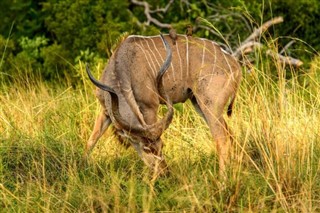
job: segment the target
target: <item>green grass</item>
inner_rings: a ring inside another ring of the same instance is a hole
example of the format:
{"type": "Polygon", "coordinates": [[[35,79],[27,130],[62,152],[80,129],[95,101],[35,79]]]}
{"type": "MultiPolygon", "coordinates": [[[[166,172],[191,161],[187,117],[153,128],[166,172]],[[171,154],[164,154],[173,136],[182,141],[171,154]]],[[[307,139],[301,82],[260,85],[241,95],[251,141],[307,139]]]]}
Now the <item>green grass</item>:
{"type": "MultiPolygon", "coordinates": [[[[226,120],[235,134],[233,161],[228,170],[226,182],[221,182],[218,177],[218,167],[215,146],[205,123],[192,108],[191,103],[176,106],[174,121],[162,137],[165,143],[164,152],[172,175],[151,180],[148,170],[131,147],[127,149],[119,144],[110,127],[93,151],[88,164],[82,164],[81,156],[99,110],[99,105],[94,96],[93,87],[87,79],[82,66],[77,68],[82,80],[76,87],[65,86],[66,83],[52,85],[45,82],[22,78],[10,85],[0,84],[0,209],[6,212],[150,212],[158,211],[183,212],[308,212],[320,212],[320,144],[320,113],[319,79],[316,75],[320,64],[316,60],[309,71],[310,76],[304,76],[302,83],[297,76],[288,81],[282,78],[284,72],[292,72],[276,66],[279,75],[271,77],[273,66],[268,66],[248,72],[244,70],[244,75],[232,118],[226,120]]],[[[98,65],[95,70],[101,70],[102,65],[98,65]]]]}

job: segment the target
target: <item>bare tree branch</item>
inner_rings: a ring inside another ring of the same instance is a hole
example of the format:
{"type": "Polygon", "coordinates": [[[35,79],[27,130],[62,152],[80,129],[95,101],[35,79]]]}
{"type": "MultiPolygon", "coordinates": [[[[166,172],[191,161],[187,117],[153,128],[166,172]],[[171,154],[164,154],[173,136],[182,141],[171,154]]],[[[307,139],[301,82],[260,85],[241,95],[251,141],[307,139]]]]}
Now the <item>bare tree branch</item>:
{"type": "Polygon", "coordinates": [[[163,8],[158,8],[155,10],[151,10],[150,13],[154,13],[161,12],[166,13],[168,9],[169,9],[171,5],[174,1],[175,0],[170,0],[167,5],[163,8]]]}
{"type": "Polygon", "coordinates": [[[250,41],[246,43],[245,43],[236,49],[236,51],[234,51],[232,55],[237,58],[240,58],[240,56],[247,53],[252,52],[255,47],[259,47],[258,48],[262,47],[262,44],[260,42],[250,41]]]}
{"type": "Polygon", "coordinates": [[[181,3],[185,3],[189,8],[190,2],[187,0],[180,0],[181,3]]]}
{"type": "MultiPolygon", "coordinates": [[[[154,24],[159,27],[164,28],[170,28],[171,25],[170,24],[162,23],[156,19],[151,16],[152,11],[150,10],[150,6],[148,2],[135,0],[131,0],[132,3],[136,5],[143,6],[144,8],[144,12],[146,16],[147,20],[147,25],[150,25],[150,22],[154,24]]],[[[166,11],[170,6],[173,1],[172,2],[170,1],[166,7],[167,8],[161,9],[156,9],[159,10],[164,10],[166,11]]]]}

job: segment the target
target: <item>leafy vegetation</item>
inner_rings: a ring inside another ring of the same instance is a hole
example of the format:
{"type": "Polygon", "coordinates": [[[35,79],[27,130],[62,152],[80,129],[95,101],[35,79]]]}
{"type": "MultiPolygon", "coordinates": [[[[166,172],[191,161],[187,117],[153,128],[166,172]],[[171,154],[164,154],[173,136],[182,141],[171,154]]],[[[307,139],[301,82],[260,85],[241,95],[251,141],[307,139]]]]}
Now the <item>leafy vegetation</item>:
{"type": "MultiPolygon", "coordinates": [[[[283,15],[285,22],[270,29],[260,40],[269,48],[277,51],[291,39],[297,37],[296,42],[288,54],[305,60],[305,66],[298,69],[281,64],[277,59],[266,58],[260,49],[252,53],[255,60],[252,67],[243,67],[243,78],[233,116],[227,121],[234,133],[234,154],[225,182],[219,179],[216,152],[207,125],[193,109],[191,103],[176,106],[175,116],[172,124],[162,137],[165,144],[164,153],[170,168],[170,175],[152,180],[148,170],[131,147],[127,148],[118,143],[111,127],[100,140],[86,165],[82,160],[83,148],[91,132],[94,120],[99,111],[99,104],[92,92],[94,88],[85,75],[84,62],[91,62],[96,76],[100,74],[116,40],[124,31],[143,35],[158,34],[160,29],[152,25],[143,24],[146,19],[143,8],[126,1],[64,1],[50,0],[38,2],[34,1],[13,1],[3,0],[0,15],[2,23],[0,29],[0,209],[9,212],[139,212],[163,211],[196,212],[320,212],[320,191],[320,127],[319,122],[320,94],[320,58],[317,54],[320,42],[317,36],[319,26],[315,24],[320,13],[318,2],[305,0],[293,1],[271,0],[263,4],[256,1],[190,1],[188,5],[176,0],[166,13],[154,13],[155,17],[163,23],[170,23],[182,34],[188,22],[194,23],[198,16],[206,18],[219,30],[224,37],[217,36],[208,29],[197,29],[196,35],[223,42],[227,40],[234,47],[250,34],[250,30],[274,16],[283,15]]],[[[165,6],[167,2],[150,0],[150,5],[165,6]]]]}
{"type": "MultiPolygon", "coordinates": [[[[63,1],[52,0],[32,1],[15,1],[3,0],[0,15],[2,22],[0,29],[0,55],[2,59],[0,67],[0,78],[9,81],[27,70],[26,67],[36,69],[48,80],[56,79],[62,76],[67,76],[74,81],[78,81],[73,65],[77,64],[79,59],[92,63],[99,58],[104,60],[110,57],[112,47],[119,36],[125,32],[147,35],[152,35],[168,31],[168,29],[160,28],[148,23],[143,7],[134,4],[130,1],[120,1],[116,0],[104,1],[83,0],[73,1],[69,0],[63,1]],[[94,56],[87,58],[83,58],[83,51],[94,56]]],[[[257,26],[275,16],[284,16],[284,25],[273,27],[270,31],[277,43],[279,50],[293,38],[298,38],[298,42],[287,52],[293,56],[309,61],[312,60],[314,54],[320,47],[318,18],[320,14],[320,3],[315,0],[301,0],[297,1],[271,0],[264,2],[236,0],[230,1],[216,1],[174,1],[165,13],[161,12],[152,13],[153,17],[162,23],[167,23],[173,25],[179,33],[185,33],[186,24],[190,23],[197,27],[197,18],[201,17],[210,21],[220,31],[224,38],[207,29],[197,28],[195,34],[200,37],[205,37],[223,43],[227,41],[233,47],[238,46],[257,26]]],[[[153,10],[166,6],[169,1],[160,1],[148,0],[153,10]]]]}

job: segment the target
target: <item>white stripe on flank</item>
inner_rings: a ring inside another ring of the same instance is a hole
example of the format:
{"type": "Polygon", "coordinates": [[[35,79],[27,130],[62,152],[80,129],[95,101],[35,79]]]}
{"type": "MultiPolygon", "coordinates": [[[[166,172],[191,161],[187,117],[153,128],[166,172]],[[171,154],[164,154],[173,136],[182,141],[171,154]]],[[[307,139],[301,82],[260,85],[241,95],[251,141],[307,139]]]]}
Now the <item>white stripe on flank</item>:
{"type": "Polygon", "coordinates": [[[225,85],[226,88],[230,83],[231,80],[234,80],[234,78],[233,74],[232,69],[228,60],[225,55],[224,53],[223,55],[225,60],[229,68],[229,72],[224,74],[227,76],[228,76],[228,81],[225,85]]]}
{"type": "MultiPolygon", "coordinates": [[[[175,83],[176,79],[175,74],[175,70],[171,59],[171,65],[173,77],[173,80],[175,83]]],[[[172,56],[173,58],[173,54],[172,52],[172,56]]],[[[177,46],[177,41],[176,44],[177,46]]]]}
{"type": "MultiPolygon", "coordinates": [[[[202,76],[202,72],[204,68],[205,51],[206,45],[205,46],[205,42],[202,38],[201,41],[203,42],[202,49],[202,53],[201,66],[198,68],[196,69],[199,69],[199,73],[198,76],[200,77],[199,80],[199,81],[203,79],[202,76]]],[[[200,43],[199,45],[198,43],[199,47],[201,47],[200,43]]]]}
{"type": "Polygon", "coordinates": [[[156,59],[158,64],[159,64],[159,68],[158,73],[160,70],[160,68],[162,65],[160,65],[159,61],[158,63],[158,58],[160,57],[161,58],[160,62],[163,64],[164,62],[164,60],[158,48],[155,43],[153,37],[151,40],[156,51],[157,52],[159,57],[157,57],[156,59]]]}
{"type": "Polygon", "coordinates": [[[181,79],[183,79],[183,75],[182,72],[183,74],[182,65],[182,61],[178,47],[178,42],[176,42],[176,47],[179,60],[180,69],[181,79]]]}
{"type": "MultiPolygon", "coordinates": [[[[165,61],[164,60],[161,54],[160,53],[158,48],[155,44],[154,40],[152,38],[151,40],[152,42],[154,47],[156,50],[161,59],[161,61],[165,61]]],[[[161,66],[159,62],[158,62],[158,57],[157,60],[158,63],[159,65],[160,66],[161,66]]]]}
{"type": "MultiPolygon", "coordinates": [[[[152,69],[154,76],[157,76],[157,69],[153,59],[150,53],[150,52],[151,51],[152,53],[154,52],[152,51],[151,50],[150,48],[147,41],[144,41],[148,44],[147,45],[149,48],[150,49],[150,51],[146,51],[148,50],[145,50],[147,55],[149,58],[153,66],[153,69],[152,69]]],[[[141,40],[140,41],[141,44],[144,48],[144,46],[141,40]]]]}
{"type": "Polygon", "coordinates": [[[185,36],[186,40],[186,62],[187,64],[186,65],[187,77],[189,76],[189,43],[188,38],[189,37],[185,36]]]}
{"type": "Polygon", "coordinates": [[[214,77],[215,70],[216,68],[217,58],[216,43],[215,42],[211,42],[214,50],[214,55],[213,53],[214,58],[213,63],[212,73],[211,77],[210,82],[212,81],[212,77],[214,77]]]}
{"type": "MultiPolygon", "coordinates": [[[[161,66],[157,59],[157,57],[155,55],[153,49],[152,51],[149,44],[149,40],[152,40],[153,42],[153,39],[148,39],[147,41],[144,37],[144,39],[146,42],[150,52],[151,52],[158,65],[159,68],[161,66]]],[[[152,61],[153,63],[153,60],[152,61]]]]}
{"type": "Polygon", "coordinates": [[[232,69],[230,64],[227,58],[226,58],[225,54],[221,54],[223,55],[226,62],[229,68],[229,71],[231,74],[232,70],[232,69]]]}
{"type": "Polygon", "coordinates": [[[214,56],[213,69],[213,73],[215,71],[217,59],[217,54],[216,47],[214,43],[212,43],[214,51],[214,56]]]}
{"type": "Polygon", "coordinates": [[[203,45],[202,58],[201,68],[203,68],[204,64],[205,55],[206,43],[203,39],[202,42],[203,40],[203,45]]]}
{"type": "Polygon", "coordinates": [[[144,55],[149,66],[153,73],[154,73],[154,72],[151,65],[147,55],[144,49],[141,45],[136,42],[137,46],[141,49],[144,54],[144,55]]]}

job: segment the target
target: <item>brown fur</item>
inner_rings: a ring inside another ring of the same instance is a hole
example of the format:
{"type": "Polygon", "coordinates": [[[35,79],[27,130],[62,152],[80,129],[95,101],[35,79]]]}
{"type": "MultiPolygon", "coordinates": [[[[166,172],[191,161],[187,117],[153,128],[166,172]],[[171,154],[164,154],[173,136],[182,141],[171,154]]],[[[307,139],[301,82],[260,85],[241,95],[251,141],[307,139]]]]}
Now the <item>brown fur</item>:
{"type": "MultiPolygon", "coordinates": [[[[225,165],[228,159],[230,146],[230,133],[223,117],[223,112],[230,99],[232,100],[228,108],[228,115],[231,115],[234,100],[241,78],[241,70],[237,60],[220,49],[219,45],[209,40],[178,35],[175,45],[171,45],[172,53],[172,60],[171,65],[163,77],[163,90],[167,98],[174,103],[184,102],[190,97],[196,109],[204,118],[208,124],[213,137],[216,143],[219,156],[220,173],[225,172],[225,165]]],[[[129,36],[120,45],[109,61],[101,77],[100,81],[114,89],[119,99],[119,109],[121,116],[133,127],[152,125],[157,122],[157,111],[160,103],[164,103],[162,95],[159,91],[156,81],[159,70],[166,57],[166,50],[160,37],[149,37],[129,36]]],[[[87,145],[85,154],[89,153],[110,123],[114,123],[119,132],[123,131],[124,135],[128,136],[132,144],[147,165],[154,167],[158,166],[166,167],[161,152],[162,142],[160,138],[152,142],[141,135],[132,135],[127,130],[123,130],[113,115],[110,93],[97,88],[97,97],[102,105],[102,111],[96,122],[95,127],[87,145]]],[[[166,36],[167,41],[170,36],[166,36]]]]}

